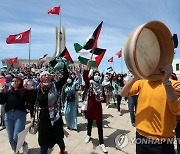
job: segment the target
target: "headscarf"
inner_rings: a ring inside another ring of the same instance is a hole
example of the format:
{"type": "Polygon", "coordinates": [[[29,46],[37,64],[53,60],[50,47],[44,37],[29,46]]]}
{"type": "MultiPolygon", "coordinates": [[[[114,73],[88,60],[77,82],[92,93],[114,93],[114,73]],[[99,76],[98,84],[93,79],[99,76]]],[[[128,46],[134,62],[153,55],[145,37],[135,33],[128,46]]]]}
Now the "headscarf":
{"type": "Polygon", "coordinates": [[[40,73],[40,87],[45,90],[47,90],[51,87],[52,83],[52,76],[50,76],[51,74],[47,71],[42,71],[44,72],[40,73]],[[46,79],[47,77],[44,75],[49,75],[48,78],[49,78],[47,82],[46,79]]]}

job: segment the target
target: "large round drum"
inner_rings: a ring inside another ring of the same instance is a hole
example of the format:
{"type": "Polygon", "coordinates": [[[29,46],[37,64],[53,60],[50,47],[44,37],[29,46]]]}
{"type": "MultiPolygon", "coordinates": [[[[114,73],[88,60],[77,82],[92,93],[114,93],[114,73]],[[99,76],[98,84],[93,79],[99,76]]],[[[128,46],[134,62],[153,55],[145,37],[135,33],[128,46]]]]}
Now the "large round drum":
{"type": "Polygon", "coordinates": [[[172,38],[172,36],[169,30],[164,24],[159,21],[151,21],[140,26],[133,30],[129,35],[126,41],[124,48],[124,56],[126,64],[130,72],[135,75],[141,78],[144,78],[150,80],[158,80],[162,79],[163,75],[163,71],[162,73],[161,70],[162,68],[169,64],[172,64],[174,53],[174,46],[172,38]]]}

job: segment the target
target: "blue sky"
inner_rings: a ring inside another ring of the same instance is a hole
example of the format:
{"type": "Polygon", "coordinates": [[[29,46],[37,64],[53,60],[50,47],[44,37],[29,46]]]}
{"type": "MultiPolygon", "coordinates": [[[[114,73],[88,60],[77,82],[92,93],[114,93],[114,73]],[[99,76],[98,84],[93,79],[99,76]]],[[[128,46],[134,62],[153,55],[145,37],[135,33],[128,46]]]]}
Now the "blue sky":
{"type": "MultiPolygon", "coordinates": [[[[17,34],[31,28],[31,58],[34,59],[38,58],[47,53],[51,57],[54,53],[55,49],[55,27],[59,25],[59,15],[48,15],[47,10],[57,5],[61,5],[61,24],[65,27],[66,35],[66,46],[74,60],[76,60],[78,56],[74,50],[73,44],[77,42],[83,44],[88,36],[92,33],[101,21],[104,21],[98,43],[98,47],[107,49],[106,53],[99,67],[101,71],[110,66],[114,66],[115,71],[119,72],[124,71],[126,73],[127,69],[123,58],[118,59],[115,53],[121,49],[123,50],[126,39],[129,33],[135,28],[147,22],[154,20],[158,20],[164,23],[170,30],[172,34],[176,33],[179,37],[180,33],[180,0],[31,0],[27,1],[21,0],[7,0],[1,2],[0,9],[0,60],[6,58],[10,58],[18,56],[20,58],[28,58],[29,44],[14,44],[8,45],[5,41],[10,34],[17,34]],[[108,59],[113,56],[114,58],[114,63],[107,62],[108,59]]],[[[174,58],[180,58],[179,47],[178,47],[174,58]]]]}

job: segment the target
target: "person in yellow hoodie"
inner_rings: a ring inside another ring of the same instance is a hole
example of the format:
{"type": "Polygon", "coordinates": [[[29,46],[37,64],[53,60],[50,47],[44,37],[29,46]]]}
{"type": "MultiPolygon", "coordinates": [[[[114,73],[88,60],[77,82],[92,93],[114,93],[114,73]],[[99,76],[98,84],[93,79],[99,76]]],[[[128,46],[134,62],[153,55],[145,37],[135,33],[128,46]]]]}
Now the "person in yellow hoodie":
{"type": "Polygon", "coordinates": [[[176,115],[180,114],[180,82],[173,80],[169,79],[171,75],[172,71],[172,65],[167,65],[161,70],[164,74],[162,80],[154,81],[143,79],[138,80],[138,77],[135,76],[131,78],[123,88],[120,94],[123,97],[131,96],[137,94],[139,94],[137,106],[136,111],[135,121],[136,129],[136,154],[175,154],[174,146],[173,142],[175,134],[174,130],[176,127],[176,115]]]}

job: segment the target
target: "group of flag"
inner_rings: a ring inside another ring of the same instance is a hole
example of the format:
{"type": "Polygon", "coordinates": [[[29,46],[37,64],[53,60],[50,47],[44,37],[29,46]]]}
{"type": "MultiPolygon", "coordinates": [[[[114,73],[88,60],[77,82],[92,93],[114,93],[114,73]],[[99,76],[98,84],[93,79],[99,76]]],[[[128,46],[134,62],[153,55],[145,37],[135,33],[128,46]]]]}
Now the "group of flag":
{"type": "MultiPolygon", "coordinates": [[[[121,50],[116,53],[116,54],[118,58],[122,57],[122,50],[121,50]]],[[[109,60],[108,58],[108,62],[113,62],[114,60],[114,58],[112,56],[109,60]]]]}
{"type": "MultiPolygon", "coordinates": [[[[103,22],[102,20],[101,22],[91,35],[87,38],[87,41],[83,44],[85,45],[81,45],[78,43],[74,43],[74,48],[75,50],[79,55],[78,59],[81,64],[87,65],[87,63],[90,59],[92,61],[91,64],[92,67],[98,67],[106,51],[106,49],[98,48],[97,45],[98,40],[101,30],[103,22]]],[[[25,43],[30,43],[30,39],[31,29],[29,29],[25,31],[17,34],[9,35],[6,40],[7,45],[8,44],[25,43]]],[[[73,63],[73,61],[69,52],[67,48],[65,46],[65,48],[61,54],[56,57],[52,60],[50,62],[53,67],[55,67],[58,65],[59,59],[60,58],[64,59],[65,60],[67,65],[70,63],[73,63]]],[[[60,6],[56,6],[48,10],[48,14],[52,14],[59,15],[60,13],[60,6]]],[[[14,57],[16,58],[12,58],[8,59],[8,62],[10,65],[17,62],[18,61],[18,57],[14,57]]],[[[47,54],[46,54],[39,58],[39,62],[42,63],[46,60],[47,54]]],[[[121,51],[116,54],[119,58],[120,58],[122,54],[122,51],[121,51]]],[[[108,60],[108,62],[112,62],[113,60],[113,56],[112,58],[108,60]]]]}
{"type": "MultiPolygon", "coordinates": [[[[28,30],[17,34],[10,35],[7,37],[6,42],[8,44],[23,43],[29,43],[30,39],[30,35],[31,29],[28,30]]],[[[59,15],[60,11],[60,6],[56,6],[48,10],[48,14],[55,14],[59,15]]]]}
{"type": "MultiPolygon", "coordinates": [[[[29,29],[25,31],[17,34],[9,35],[6,39],[6,43],[9,44],[20,44],[18,43],[22,44],[29,43],[30,41],[30,37],[31,29],[29,29]]],[[[55,14],[59,15],[60,11],[60,6],[56,6],[54,7],[50,9],[49,8],[47,13],[50,14],[55,14]]],[[[8,63],[11,65],[18,62],[18,57],[14,57],[16,58],[10,58],[8,59],[8,63]]],[[[47,56],[47,54],[43,55],[45,56],[39,58],[41,64],[42,63],[43,63],[45,59],[47,56]]]]}

